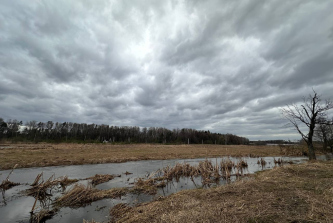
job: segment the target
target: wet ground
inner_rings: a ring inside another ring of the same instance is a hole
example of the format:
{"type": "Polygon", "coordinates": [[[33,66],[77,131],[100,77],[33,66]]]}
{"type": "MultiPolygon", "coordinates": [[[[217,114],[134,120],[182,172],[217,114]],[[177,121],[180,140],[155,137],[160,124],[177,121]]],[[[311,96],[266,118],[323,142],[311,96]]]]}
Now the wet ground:
{"type": "MultiPolygon", "coordinates": [[[[26,196],[21,192],[28,189],[38,174],[43,172],[44,180],[53,175],[56,177],[67,176],[73,179],[84,179],[99,174],[104,174],[121,175],[121,177],[117,177],[108,182],[97,185],[96,188],[101,189],[106,189],[122,187],[132,187],[134,181],[138,178],[145,178],[151,173],[169,165],[173,166],[177,163],[185,162],[194,165],[206,159],[182,159],[180,160],[160,160],[140,161],[121,163],[117,163],[90,165],[67,166],[17,169],[11,174],[9,180],[16,183],[21,183],[21,185],[12,188],[4,192],[0,196],[0,222],[6,223],[9,222],[30,222],[30,212],[33,206],[35,199],[32,197],[26,196]],[[130,175],[126,175],[125,172],[130,172],[130,175]]],[[[163,188],[158,190],[157,195],[135,194],[128,194],[117,199],[106,199],[94,202],[88,206],[76,209],[68,208],[61,208],[57,214],[47,221],[47,223],[58,222],[78,222],[82,223],[83,219],[89,220],[93,219],[100,222],[107,222],[109,218],[109,212],[110,208],[119,203],[126,203],[132,205],[153,200],[161,196],[166,196],[185,189],[191,189],[201,187],[201,178],[199,177],[194,179],[195,184],[188,178],[181,178],[179,182],[173,181],[163,188]]],[[[307,157],[265,157],[266,164],[264,167],[258,164],[259,158],[242,157],[248,163],[248,167],[244,171],[245,174],[250,174],[259,171],[275,167],[274,159],[282,158],[286,162],[291,161],[296,164],[307,161],[307,157]]],[[[58,192],[54,193],[48,204],[51,205],[54,198],[62,195],[63,192],[60,187],[58,192]]],[[[0,171],[0,183],[6,178],[10,170],[0,171]]],[[[212,162],[220,162],[222,158],[211,158],[212,162]]],[[[90,184],[88,180],[81,180],[77,183],[90,184]]],[[[229,157],[232,161],[237,162],[238,158],[229,157]]],[[[224,184],[227,182],[222,180],[218,184],[224,184]]],[[[326,159],[324,156],[319,158],[326,159]]],[[[231,180],[236,179],[233,176],[231,180]]],[[[37,206],[41,206],[38,202],[37,206]]]]}

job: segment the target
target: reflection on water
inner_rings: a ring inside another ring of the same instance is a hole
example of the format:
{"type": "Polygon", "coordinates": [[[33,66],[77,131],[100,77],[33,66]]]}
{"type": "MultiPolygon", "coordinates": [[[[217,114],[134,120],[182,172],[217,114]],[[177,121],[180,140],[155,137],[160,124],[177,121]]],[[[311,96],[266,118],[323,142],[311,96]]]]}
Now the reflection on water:
{"type": "MultiPolygon", "coordinates": [[[[176,160],[164,160],[136,161],[124,163],[117,163],[90,165],[51,167],[16,169],[10,177],[10,181],[22,184],[3,192],[0,198],[0,210],[1,222],[29,222],[31,210],[35,200],[33,197],[26,196],[22,194],[35,179],[37,175],[43,172],[44,179],[49,179],[53,174],[58,177],[67,175],[71,179],[85,179],[96,174],[106,174],[121,175],[121,177],[117,177],[107,182],[97,185],[96,188],[101,189],[107,189],[121,187],[132,187],[137,178],[146,178],[151,173],[167,166],[173,166],[177,163],[188,163],[191,165],[198,165],[200,161],[204,161],[206,159],[178,159],[176,160]],[[126,175],[126,171],[133,174],[126,175]]],[[[128,194],[118,199],[106,199],[94,202],[87,206],[75,209],[67,208],[61,208],[59,212],[51,219],[47,220],[47,223],[58,222],[78,222],[82,223],[82,219],[92,220],[93,219],[100,222],[107,222],[109,215],[109,208],[119,203],[127,203],[131,205],[151,201],[161,196],[166,196],[182,190],[202,187],[201,177],[194,177],[193,179],[182,177],[178,181],[172,180],[166,187],[158,189],[157,195],[135,194],[128,194]]],[[[266,157],[262,159],[266,162],[263,166],[263,161],[259,158],[243,157],[242,159],[247,162],[248,166],[244,171],[244,174],[251,174],[258,171],[272,168],[277,165],[275,161],[281,158],[286,162],[301,163],[308,159],[304,157],[266,157]]],[[[10,170],[5,171],[0,171],[0,182],[3,177],[7,176],[10,170]]],[[[211,158],[212,164],[220,163],[223,158],[211,158]]],[[[60,196],[64,192],[60,191],[53,194],[53,199],[60,196]]],[[[227,181],[220,179],[217,184],[222,185],[227,181]]],[[[88,180],[80,180],[79,183],[88,184],[88,180]]],[[[240,159],[231,157],[230,158],[234,163],[240,159]]],[[[231,176],[231,180],[235,180],[237,176],[231,176]]]]}

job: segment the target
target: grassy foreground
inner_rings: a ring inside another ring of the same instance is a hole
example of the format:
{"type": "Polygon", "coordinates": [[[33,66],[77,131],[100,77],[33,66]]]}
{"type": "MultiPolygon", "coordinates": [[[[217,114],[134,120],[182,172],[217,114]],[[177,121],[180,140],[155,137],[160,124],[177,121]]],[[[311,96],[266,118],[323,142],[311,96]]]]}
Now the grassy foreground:
{"type": "Polygon", "coordinates": [[[250,155],[257,156],[281,156],[280,148],[277,146],[257,146],[235,145],[210,145],[206,144],[192,145],[172,145],[150,144],[127,144],[123,145],[101,144],[68,144],[64,143],[58,144],[42,143],[36,144],[0,144],[0,170],[9,169],[18,163],[18,168],[31,167],[70,165],[108,163],[143,160],[159,160],[172,159],[216,157],[223,156],[246,156],[250,155]]]}
{"type": "Polygon", "coordinates": [[[333,222],[333,161],[327,161],[325,162],[315,162],[281,167],[259,173],[249,180],[235,182],[228,185],[209,189],[198,189],[179,192],[168,197],[164,198],[132,208],[120,205],[118,209],[110,209],[117,222],[250,222],[333,222]]]}

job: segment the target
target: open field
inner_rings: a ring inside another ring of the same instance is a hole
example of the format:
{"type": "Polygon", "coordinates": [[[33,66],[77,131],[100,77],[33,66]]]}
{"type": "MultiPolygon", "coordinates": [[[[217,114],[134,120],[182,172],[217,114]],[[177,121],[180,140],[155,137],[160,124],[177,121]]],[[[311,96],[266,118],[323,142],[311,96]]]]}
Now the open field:
{"type": "Polygon", "coordinates": [[[113,220],[119,222],[251,222],[333,222],[333,161],[320,162],[318,161],[298,165],[294,165],[279,167],[272,170],[261,172],[257,174],[248,180],[240,181],[224,186],[208,189],[198,189],[183,191],[164,198],[163,197],[153,202],[142,204],[134,208],[120,204],[111,209],[110,213],[114,218],[113,220]]]}
{"type": "Polygon", "coordinates": [[[33,167],[67,165],[93,164],[145,160],[156,160],[194,158],[216,157],[223,156],[268,156],[297,155],[297,154],[281,153],[279,146],[257,146],[235,145],[211,145],[207,144],[179,145],[143,144],[127,144],[123,145],[101,144],[66,144],[64,143],[58,144],[37,143],[39,144],[0,144],[0,170],[9,169],[18,163],[18,168],[33,167]]]}

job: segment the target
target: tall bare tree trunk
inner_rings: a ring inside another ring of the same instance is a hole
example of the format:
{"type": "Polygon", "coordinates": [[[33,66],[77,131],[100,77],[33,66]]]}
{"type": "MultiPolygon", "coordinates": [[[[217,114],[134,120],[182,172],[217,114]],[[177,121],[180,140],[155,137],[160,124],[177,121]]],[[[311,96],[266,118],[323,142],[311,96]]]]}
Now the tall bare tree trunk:
{"type": "Polygon", "coordinates": [[[309,129],[308,138],[307,144],[308,144],[309,160],[316,160],[315,150],[314,149],[313,142],[312,138],[313,139],[314,130],[315,126],[315,117],[312,117],[311,122],[309,129]]]}
{"type": "Polygon", "coordinates": [[[313,144],[312,143],[312,142],[308,144],[309,158],[309,160],[316,160],[316,157],[313,144]]]}

